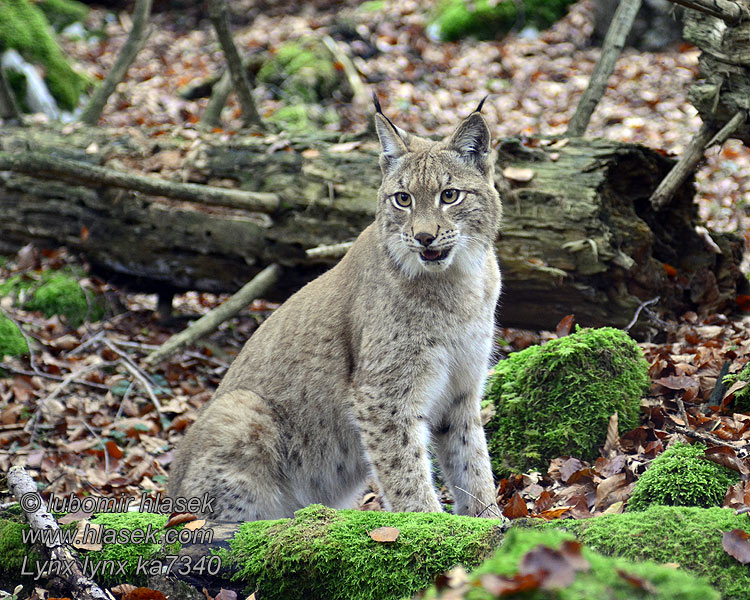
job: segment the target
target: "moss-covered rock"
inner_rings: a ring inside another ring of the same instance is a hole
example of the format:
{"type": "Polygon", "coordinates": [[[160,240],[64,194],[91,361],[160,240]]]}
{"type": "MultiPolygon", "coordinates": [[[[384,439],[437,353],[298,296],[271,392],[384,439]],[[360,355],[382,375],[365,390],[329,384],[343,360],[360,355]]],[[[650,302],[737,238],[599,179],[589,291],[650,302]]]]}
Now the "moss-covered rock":
{"type": "Polygon", "coordinates": [[[604,443],[609,419],[614,412],[618,412],[620,432],[625,432],[637,426],[641,397],[649,387],[648,366],[638,345],[623,331],[611,328],[580,329],[574,334],[514,353],[497,364],[488,382],[486,401],[494,404],[496,413],[485,427],[494,471],[501,476],[534,468],[545,468],[551,458],[570,455],[589,460],[596,458],[597,448],[604,443]]]}
{"type": "Polygon", "coordinates": [[[39,63],[45,67],[45,80],[50,91],[63,109],[71,110],[77,105],[80,95],[89,84],[87,78],[73,70],[66,60],[42,11],[37,5],[26,0],[3,0],[0,4],[0,53],[9,48],[14,48],[29,61],[39,63]]]}
{"type": "Polygon", "coordinates": [[[576,0],[521,0],[523,2],[482,0],[444,0],[439,3],[434,17],[428,27],[434,32],[434,36],[446,41],[453,41],[467,37],[482,39],[496,39],[505,35],[517,24],[533,26],[542,29],[547,27],[565,15],[568,7],[576,0]],[[518,7],[520,3],[523,7],[523,13],[519,16],[518,7]]]}
{"type": "MultiPolygon", "coordinates": [[[[580,554],[588,564],[576,572],[574,582],[555,589],[540,589],[532,584],[530,589],[508,596],[536,600],[630,600],[636,598],[642,599],[685,600],[719,600],[720,596],[708,583],[691,574],[650,562],[633,562],[625,559],[606,557],[584,546],[580,554]],[[636,578],[643,589],[639,589],[625,578],[623,574],[636,578]]],[[[541,546],[558,550],[565,541],[575,539],[571,534],[553,530],[541,531],[513,527],[508,533],[500,549],[489,559],[470,574],[468,582],[458,590],[448,588],[441,594],[433,586],[425,595],[426,600],[441,598],[477,600],[492,600],[499,597],[482,582],[483,576],[498,575],[504,578],[511,578],[517,575],[523,556],[541,546]]]]}
{"type": "Polygon", "coordinates": [[[331,54],[321,42],[313,38],[304,38],[283,44],[261,67],[256,79],[277,89],[277,95],[288,100],[295,100],[310,104],[331,98],[346,82],[340,71],[336,68],[331,54]]]}
{"type": "Polygon", "coordinates": [[[78,327],[84,320],[93,321],[99,320],[103,314],[103,309],[90,292],[81,287],[75,277],[62,273],[53,275],[40,286],[34,290],[32,298],[24,303],[24,308],[31,310],[40,310],[48,317],[56,315],[64,316],[71,327],[78,327]]]}
{"type": "Polygon", "coordinates": [[[75,0],[42,0],[36,4],[42,11],[51,25],[58,31],[74,23],[83,21],[86,17],[88,13],[88,7],[84,4],[75,0]]]}
{"type": "Polygon", "coordinates": [[[649,560],[661,563],[679,564],[680,568],[705,577],[715,587],[720,591],[724,600],[747,600],[750,587],[750,569],[726,553],[722,547],[722,532],[740,528],[750,534],[750,518],[746,515],[736,515],[732,509],[659,506],[653,506],[642,512],[628,512],[617,515],[607,515],[585,520],[552,521],[541,526],[566,529],[572,533],[589,548],[607,555],[613,555],[631,560],[649,560]]]}
{"type": "Polygon", "coordinates": [[[682,443],[676,443],[651,462],[648,469],[637,481],[628,503],[628,510],[641,511],[654,504],[663,505],[692,506],[706,507],[720,506],[730,485],[735,484],[739,477],[732,471],[705,458],[705,445],[701,444],[690,445],[682,443]]]}
{"type": "Polygon", "coordinates": [[[746,382],[746,386],[734,392],[734,407],[735,412],[750,413],[750,362],[740,372],[725,376],[724,383],[730,386],[737,382],[746,382]]]}
{"type": "Polygon", "coordinates": [[[246,583],[264,599],[284,599],[325,598],[329,600],[395,600],[407,597],[428,586],[436,575],[459,563],[474,567],[489,555],[500,539],[500,521],[456,516],[445,513],[398,513],[364,512],[350,510],[338,511],[317,505],[296,512],[293,520],[263,521],[243,524],[232,545],[232,557],[239,562],[238,578],[246,583]],[[385,525],[400,530],[395,542],[375,542],[367,533],[385,525]]]}
{"type": "Polygon", "coordinates": [[[29,349],[25,338],[14,322],[9,319],[0,312],[0,360],[5,356],[19,356],[27,353],[29,349]]]}

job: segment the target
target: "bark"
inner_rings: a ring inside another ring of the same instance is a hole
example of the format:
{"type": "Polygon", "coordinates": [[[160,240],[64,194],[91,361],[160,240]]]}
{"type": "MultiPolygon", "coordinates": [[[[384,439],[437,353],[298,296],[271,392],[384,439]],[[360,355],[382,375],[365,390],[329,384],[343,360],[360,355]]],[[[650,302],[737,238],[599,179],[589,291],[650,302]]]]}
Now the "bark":
{"type": "Polygon", "coordinates": [[[615,64],[623,49],[626,40],[641,5],[641,0],[622,0],[618,6],[604,40],[600,57],[595,67],[588,85],[569,123],[566,135],[571,136],[583,136],[596,106],[606,90],[609,79],[614,70],[615,64]]]}
{"type": "MultiPolygon", "coordinates": [[[[376,190],[380,182],[376,142],[358,142],[358,147],[335,145],[325,138],[293,139],[282,145],[277,138],[235,137],[228,142],[207,134],[201,141],[151,140],[84,128],[63,134],[53,129],[4,128],[0,151],[29,148],[58,157],[100,164],[110,161],[134,165],[158,162],[159,152],[191,148],[183,172],[190,181],[234,180],[243,190],[278,194],[281,208],[270,214],[169,200],[100,185],[90,188],[5,172],[0,179],[0,253],[11,253],[29,242],[50,246],[65,245],[84,254],[93,267],[116,282],[158,291],[187,289],[234,293],[269,264],[278,263],[284,273],[268,298],[280,300],[337,262],[336,254],[306,253],[306,249],[352,241],[374,218],[376,190]]],[[[573,312],[581,325],[627,325],[642,302],[661,296],[653,310],[671,316],[690,310],[704,313],[733,310],[737,293],[746,293],[747,283],[739,270],[742,242],[729,234],[710,234],[722,253],[714,254],[694,228],[698,224],[691,183],[681,186],[668,208],[657,214],[648,199],[675,161],[638,145],[579,139],[533,148],[511,139],[501,142],[497,172],[508,166],[533,169],[533,179],[502,191],[506,213],[497,244],[504,280],[499,322],[506,326],[553,328],[562,317],[573,312]]],[[[633,330],[644,333],[643,316],[633,330]]]]}
{"type": "Polygon", "coordinates": [[[265,128],[252,96],[252,90],[230,30],[226,0],[209,0],[208,5],[210,17],[226,59],[234,90],[236,93],[243,111],[243,118],[246,125],[261,130],[265,128]]]}
{"type": "Polygon", "coordinates": [[[133,25],[128,37],[110,72],[94,92],[81,113],[80,121],[88,125],[96,125],[109,98],[115,90],[117,85],[123,80],[129,68],[148,36],[147,26],[151,11],[152,0],[137,0],[133,13],[133,25]]]}

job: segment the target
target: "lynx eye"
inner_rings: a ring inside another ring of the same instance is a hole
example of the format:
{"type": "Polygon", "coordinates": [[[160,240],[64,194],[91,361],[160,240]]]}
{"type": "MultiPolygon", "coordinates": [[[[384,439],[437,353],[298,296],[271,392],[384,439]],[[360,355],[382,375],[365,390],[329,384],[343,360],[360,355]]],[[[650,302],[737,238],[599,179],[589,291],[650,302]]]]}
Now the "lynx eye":
{"type": "Polygon", "coordinates": [[[461,193],[459,190],[453,189],[446,189],[441,192],[440,200],[442,204],[455,204],[459,200],[461,193]]]}
{"type": "Polygon", "coordinates": [[[404,192],[398,192],[392,196],[392,200],[394,204],[397,208],[408,208],[411,204],[411,198],[409,194],[404,192]]]}

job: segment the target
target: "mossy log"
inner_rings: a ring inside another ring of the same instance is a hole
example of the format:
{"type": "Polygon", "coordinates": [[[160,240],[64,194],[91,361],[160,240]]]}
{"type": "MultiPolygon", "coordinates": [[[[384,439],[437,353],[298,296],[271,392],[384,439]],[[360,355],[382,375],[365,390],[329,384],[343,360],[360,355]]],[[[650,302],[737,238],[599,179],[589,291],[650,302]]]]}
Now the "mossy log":
{"type": "MultiPolygon", "coordinates": [[[[336,259],[308,257],[305,249],[354,239],[373,219],[380,176],[375,141],[341,145],[332,138],[233,137],[228,140],[207,134],[198,140],[161,137],[147,139],[137,133],[94,130],[19,129],[4,127],[0,151],[34,151],[108,167],[159,170],[177,150],[187,154],[180,176],[182,181],[236,185],[245,190],[278,194],[282,200],[280,209],[270,215],[149,196],[105,187],[83,187],[7,172],[0,176],[0,253],[11,253],[24,244],[65,245],[84,254],[96,269],[156,291],[194,290],[232,293],[272,262],[285,268],[274,295],[281,299],[332,265],[336,259]]],[[[711,234],[720,254],[695,231],[697,216],[692,184],[681,187],[667,212],[656,214],[647,202],[650,195],[674,161],[642,146],[601,140],[569,139],[567,143],[532,140],[533,147],[510,138],[499,143],[498,173],[508,166],[532,170],[533,178],[503,190],[505,216],[497,245],[504,277],[500,322],[509,327],[552,328],[565,314],[574,313],[579,324],[625,326],[643,301],[660,296],[656,310],[671,316],[690,309],[702,312],[731,311],[747,283],[739,270],[742,242],[732,235],[711,234]]]]}
{"type": "MultiPolygon", "coordinates": [[[[514,522],[513,530],[520,529],[511,545],[506,547],[500,521],[455,516],[444,513],[398,513],[339,511],[315,505],[297,512],[295,518],[239,524],[206,522],[192,543],[164,546],[146,541],[139,543],[106,543],[98,550],[80,550],[80,559],[88,565],[100,565],[96,580],[107,587],[123,582],[173,588],[183,581],[215,591],[222,587],[248,593],[255,590],[258,600],[307,598],[400,600],[428,587],[437,575],[460,563],[470,569],[478,566],[502,545],[502,550],[477,571],[513,576],[530,534],[522,528],[561,529],[572,533],[592,551],[632,561],[679,564],[679,570],[703,576],[728,600],[744,598],[750,582],[747,568],[721,549],[722,532],[740,528],[750,532],[747,517],[728,509],[654,506],[645,511],[597,517],[581,521],[532,519],[514,522]],[[399,531],[394,541],[376,541],[370,534],[380,527],[393,527],[399,531]],[[166,556],[186,557],[173,561],[170,579],[153,574],[168,563],[166,556]],[[213,538],[205,537],[205,531],[212,531],[213,538]],[[211,574],[220,563],[218,573],[211,574]]],[[[618,579],[612,571],[620,569],[654,583],[659,591],[680,589],[680,595],[648,595],[649,583],[644,589],[644,598],[712,598],[712,595],[689,595],[685,581],[706,591],[705,583],[692,580],[685,574],[673,577],[655,565],[593,560],[591,551],[586,555],[596,573],[593,579],[585,572],[582,582],[606,586],[618,579]]],[[[7,589],[22,581],[21,570],[32,566],[41,556],[23,543],[19,516],[0,514],[0,589],[7,589]]],[[[168,516],[131,512],[98,515],[91,522],[113,530],[154,531],[160,539],[168,516]]],[[[176,597],[192,598],[184,586],[176,597]]],[[[597,597],[631,597],[604,594],[597,597]]]]}

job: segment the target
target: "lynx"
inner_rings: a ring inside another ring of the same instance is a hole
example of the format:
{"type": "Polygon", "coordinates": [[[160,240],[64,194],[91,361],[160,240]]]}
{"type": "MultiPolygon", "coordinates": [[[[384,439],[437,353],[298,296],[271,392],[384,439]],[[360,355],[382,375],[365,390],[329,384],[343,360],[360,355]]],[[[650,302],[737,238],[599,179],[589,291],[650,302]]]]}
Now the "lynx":
{"type": "Polygon", "coordinates": [[[234,361],[213,397],[186,434],[171,468],[169,494],[173,497],[213,497],[212,517],[231,521],[283,518],[314,502],[338,508],[352,507],[368,478],[373,478],[389,511],[442,511],[432,480],[429,444],[455,500],[455,513],[496,517],[495,490],[480,414],[480,400],[491,353],[494,313],[500,289],[500,274],[493,247],[501,215],[500,197],[494,186],[490,133],[479,107],[446,139],[435,142],[410,134],[395,126],[382,112],[376,98],[375,125],[382,149],[380,162],[383,178],[378,194],[375,221],[363,231],[338,265],[294,294],[259,327],[234,361]]]}

